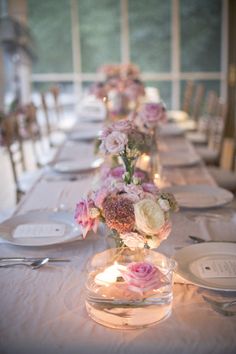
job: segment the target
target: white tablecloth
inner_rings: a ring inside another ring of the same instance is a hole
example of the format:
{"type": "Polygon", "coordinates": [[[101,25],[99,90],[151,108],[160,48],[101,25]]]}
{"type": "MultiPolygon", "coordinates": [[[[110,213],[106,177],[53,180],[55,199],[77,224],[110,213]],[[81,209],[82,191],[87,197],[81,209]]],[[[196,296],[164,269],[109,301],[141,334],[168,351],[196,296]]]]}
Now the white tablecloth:
{"type": "MultiPolygon", "coordinates": [[[[113,330],[99,325],[88,317],[84,302],[84,285],[86,277],[86,263],[94,254],[107,248],[107,241],[102,226],[97,235],[91,234],[85,240],[45,247],[22,247],[0,243],[0,256],[44,256],[70,258],[70,263],[50,264],[38,270],[18,268],[1,269],[0,288],[0,352],[13,354],[66,353],[110,353],[128,354],[161,353],[190,354],[197,353],[232,354],[236,352],[236,317],[224,317],[212,310],[210,306],[202,300],[202,294],[208,291],[189,284],[174,284],[174,298],[172,315],[164,321],[152,327],[144,329],[127,331],[113,330]]],[[[189,234],[203,236],[207,239],[235,239],[236,210],[230,205],[207,212],[214,216],[205,216],[205,212],[181,211],[173,216],[173,229],[168,239],[162,243],[158,250],[170,256],[176,252],[176,248],[192,244],[188,239],[189,234]],[[216,213],[222,217],[215,217],[216,213]]],[[[58,180],[52,183],[47,176],[39,181],[16,209],[18,214],[34,209],[52,208],[61,203],[60,197],[68,208],[72,208],[78,199],[89,190],[94,176],[71,181],[58,180]]],[[[202,164],[188,168],[177,168],[164,170],[165,175],[176,184],[184,184],[189,182],[215,184],[202,164]]],[[[67,157],[68,145],[61,149],[59,156],[67,157]]],[[[78,156],[73,148],[68,155],[78,156]]],[[[185,143],[183,138],[179,139],[179,143],[185,143]]],[[[89,149],[91,155],[93,149],[89,149]]]]}

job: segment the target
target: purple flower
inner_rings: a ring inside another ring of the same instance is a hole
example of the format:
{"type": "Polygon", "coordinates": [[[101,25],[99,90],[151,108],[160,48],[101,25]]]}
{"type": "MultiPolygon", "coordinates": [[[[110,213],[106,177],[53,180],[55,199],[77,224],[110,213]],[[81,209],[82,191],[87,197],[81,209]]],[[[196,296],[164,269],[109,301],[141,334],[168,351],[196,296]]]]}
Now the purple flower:
{"type": "Polygon", "coordinates": [[[149,128],[154,128],[160,122],[164,122],[166,119],[166,110],[164,105],[160,102],[161,103],[148,103],[144,104],[139,114],[141,119],[145,125],[149,128]]]}
{"type": "Polygon", "coordinates": [[[123,119],[123,120],[118,121],[112,124],[112,127],[113,131],[118,131],[122,132],[127,133],[131,130],[133,129],[133,125],[131,121],[127,119],[123,119]]]}
{"type": "Polygon", "coordinates": [[[155,184],[151,183],[143,183],[142,186],[143,190],[148,193],[154,194],[158,194],[159,190],[156,186],[155,184]]]}
{"type": "Polygon", "coordinates": [[[109,175],[115,178],[122,178],[123,174],[124,174],[125,170],[123,166],[118,166],[116,167],[111,169],[109,174],[111,174],[109,175]]]}

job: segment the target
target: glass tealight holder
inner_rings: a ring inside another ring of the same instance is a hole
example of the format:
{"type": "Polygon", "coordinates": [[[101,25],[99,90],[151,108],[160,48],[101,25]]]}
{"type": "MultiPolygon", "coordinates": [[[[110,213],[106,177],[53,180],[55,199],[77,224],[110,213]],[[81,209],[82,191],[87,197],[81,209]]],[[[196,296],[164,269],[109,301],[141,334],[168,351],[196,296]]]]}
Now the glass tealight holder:
{"type": "Polygon", "coordinates": [[[156,324],[170,316],[172,310],[173,290],[173,272],[176,266],[176,262],[162,254],[148,249],[132,249],[124,248],[119,248],[109,249],[101,253],[96,254],[91,260],[88,266],[88,275],[86,285],[86,308],[89,315],[96,322],[107,327],[121,329],[134,329],[147,327],[156,324]],[[142,273],[141,278],[135,281],[132,278],[134,269],[136,275],[142,273]]]}

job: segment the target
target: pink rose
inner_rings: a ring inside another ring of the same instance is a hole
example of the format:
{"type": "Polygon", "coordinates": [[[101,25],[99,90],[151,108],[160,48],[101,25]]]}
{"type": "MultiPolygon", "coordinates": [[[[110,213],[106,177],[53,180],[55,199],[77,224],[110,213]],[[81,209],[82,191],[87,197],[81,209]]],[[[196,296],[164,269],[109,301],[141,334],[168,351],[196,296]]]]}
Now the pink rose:
{"type": "Polygon", "coordinates": [[[102,131],[100,135],[101,140],[103,140],[109,135],[112,133],[112,130],[111,126],[107,126],[109,127],[105,127],[102,131]]]}
{"type": "Polygon", "coordinates": [[[95,233],[97,229],[99,221],[98,217],[98,213],[95,214],[96,216],[94,217],[94,210],[97,210],[95,206],[93,201],[91,199],[87,200],[86,199],[82,199],[78,204],[77,202],[75,213],[75,218],[78,224],[82,226],[83,232],[83,238],[85,238],[87,234],[92,228],[95,233]]]}
{"type": "Polygon", "coordinates": [[[154,128],[160,122],[162,122],[166,120],[166,110],[163,104],[161,102],[159,103],[146,103],[142,108],[140,112],[140,117],[141,119],[148,128],[154,128]]]}
{"type": "Polygon", "coordinates": [[[156,267],[152,264],[147,262],[135,262],[128,265],[126,270],[122,271],[122,275],[127,284],[129,289],[135,292],[137,292],[141,295],[148,291],[157,289],[161,287],[166,284],[166,279],[163,273],[156,267]]]}
{"type": "Polygon", "coordinates": [[[127,133],[133,128],[133,125],[131,121],[127,119],[123,119],[123,120],[118,121],[112,124],[112,127],[113,131],[118,131],[122,132],[127,133]]]}
{"type": "Polygon", "coordinates": [[[115,132],[110,133],[103,141],[101,145],[101,149],[106,153],[114,154],[118,154],[123,151],[128,142],[128,139],[126,134],[118,131],[113,131],[115,132]]]}

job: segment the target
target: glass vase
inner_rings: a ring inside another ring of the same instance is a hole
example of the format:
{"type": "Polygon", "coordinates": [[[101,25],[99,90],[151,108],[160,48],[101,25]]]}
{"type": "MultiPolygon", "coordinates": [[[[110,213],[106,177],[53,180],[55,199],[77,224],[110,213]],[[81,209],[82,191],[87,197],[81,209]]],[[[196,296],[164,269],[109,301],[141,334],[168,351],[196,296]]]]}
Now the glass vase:
{"type": "Polygon", "coordinates": [[[94,256],[91,260],[88,267],[88,275],[86,285],[86,308],[89,315],[96,322],[107,327],[122,329],[134,329],[147,327],[155,324],[165,319],[170,316],[172,308],[172,301],[173,297],[172,286],[173,271],[175,267],[175,261],[160,253],[147,249],[130,249],[126,247],[107,250],[94,256]],[[132,274],[139,275],[139,271],[143,272],[141,278],[136,279],[136,283],[132,281],[132,274]],[[131,273],[131,282],[129,277],[131,273]]]}

